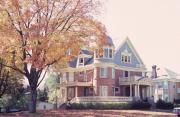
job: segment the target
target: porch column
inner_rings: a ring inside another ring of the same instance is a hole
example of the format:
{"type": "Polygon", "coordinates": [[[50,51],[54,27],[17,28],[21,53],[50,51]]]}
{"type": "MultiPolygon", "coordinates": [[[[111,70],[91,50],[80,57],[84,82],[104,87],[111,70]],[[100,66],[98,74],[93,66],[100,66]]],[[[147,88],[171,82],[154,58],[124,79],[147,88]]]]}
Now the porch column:
{"type": "Polygon", "coordinates": [[[76,85],[75,90],[75,99],[77,97],[78,93],[78,87],[76,85]]]}
{"type": "Polygon", "coordinates": [[[139,97],[140,96],[140,92],[139,83],[137,86],[137,96],[139,97]]]}
{"type": "Polygon", "coordinates": [[[149,87],[149,96],[152,97],[153,93],[152,95],[153,90],[151,84],[149,87]]]}
{"type": "Polygon", "coordinates": [[[135,85],[135,97],[137,97],[137,91],[138,93],[137,89],[137,85],[135,85]]]}
{"type": "Polygon", "coordinates": [[[132,84],[130,84],[130,97],[132,97],[132,84]]]}

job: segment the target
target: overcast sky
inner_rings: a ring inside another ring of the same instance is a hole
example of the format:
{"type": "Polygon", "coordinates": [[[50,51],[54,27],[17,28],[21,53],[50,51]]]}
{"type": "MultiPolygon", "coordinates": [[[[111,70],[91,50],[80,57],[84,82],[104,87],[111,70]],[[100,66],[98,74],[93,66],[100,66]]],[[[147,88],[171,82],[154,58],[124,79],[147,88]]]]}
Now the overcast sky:
{"type": "Polygon", "coordinates": [[[165,67],[175,71],[176,72],[180,73],[180,0],[106,0],[105,4],[104,11],[100,17],[100,21],[104,23],[110,36],[113,38],[116,47],[120,45],[123,40],[128,36],[132,42],[137,51],[149,70],[151,70],[151,66],[154,64],[158,65],[161,68],[165,67]]]}

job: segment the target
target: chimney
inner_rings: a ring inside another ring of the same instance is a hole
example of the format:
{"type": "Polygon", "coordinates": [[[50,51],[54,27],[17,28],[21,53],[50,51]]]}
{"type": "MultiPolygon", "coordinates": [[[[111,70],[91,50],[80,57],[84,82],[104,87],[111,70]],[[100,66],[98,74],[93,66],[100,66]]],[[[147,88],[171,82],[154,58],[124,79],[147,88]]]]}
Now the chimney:
{"type": "Polygon", "coordinates": [[[154,65],[152,67],[152,78],[157,78],[157,67],[158,66],[154,65]]]}

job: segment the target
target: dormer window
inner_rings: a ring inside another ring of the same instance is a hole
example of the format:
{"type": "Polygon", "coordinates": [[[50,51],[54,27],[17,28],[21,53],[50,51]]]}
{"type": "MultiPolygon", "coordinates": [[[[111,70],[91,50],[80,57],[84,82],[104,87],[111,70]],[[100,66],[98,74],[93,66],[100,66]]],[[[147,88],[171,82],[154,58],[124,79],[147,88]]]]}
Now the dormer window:
{"type": "Polygon", "coordinates": [[[102,51],[97,49],[95,52],[95,58],[104,58],[108,59],[111,58],[112,60],[114,52],[112,47],[105,47],[101,50],[103,51],[101,52],[102,51]]]}
{"type": "Polygon", "coordinates": [[[108,52],[109,54],[109,50],[110,49],[106,48],[104,50],[104,58],[109,58],[108,52]]]}
{"type": "Polygon", "coordinates": [[[122,52],[121,55],[121,61],[125,63],[131,63],[131,54],[127,52],[129,51],[126,50],[122,52]]]}
{"type": "Polygon", "coordinates": [[[110,48],[104,48],[104,51],[103,58],[113,58],[113,50],[110,48]]]}
{"type": "Polygon", "coordinates": [[[84,64],[84,58],[79,58],[79,66],[83,66],[84,64]]]}

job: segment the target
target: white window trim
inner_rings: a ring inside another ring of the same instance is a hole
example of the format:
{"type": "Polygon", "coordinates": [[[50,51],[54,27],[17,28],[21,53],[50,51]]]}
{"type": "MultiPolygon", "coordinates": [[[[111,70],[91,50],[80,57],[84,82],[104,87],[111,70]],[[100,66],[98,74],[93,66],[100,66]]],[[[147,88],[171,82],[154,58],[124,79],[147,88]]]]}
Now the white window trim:
{"type": "Polygon", "coordinates": [[[101,67],[100,70],[100,77],[103,78],[107,78],[108,76],[108,68],[106,67],[101,67]],[[102,77],[101,71],[102,73],[101,69],[107,69],[105,70],[106,74],[105,76],[103,75],[102,77]]]}
{"type": "Polygon", "coordinates": [[[125,63],[131,63],[132,59],[131,53],[130,53],[126,50],[124,50],[121,54],[121,62],[125,63]],[[127,56],[127,61],[128,62],[125,62],[125,56],[127,56]],[[124,55],[124,60],[122,60],[122,58],[124,55]],[[129,59],[131,61],[129,62],[128,61],[129,59]]]}
{"type": "Polygon", "coordinates": [[[102,96],[108,96],[108,86],[104,85],[101,85],[99,88],[99,95],[102,96]],[[103,87],[106,87],[107,90],[106,91],[106,93],[104,93],[102,92],[106,90],[103,89],[103,87]],[[107,95],[102,95],[105,94],[107,95]]]}

